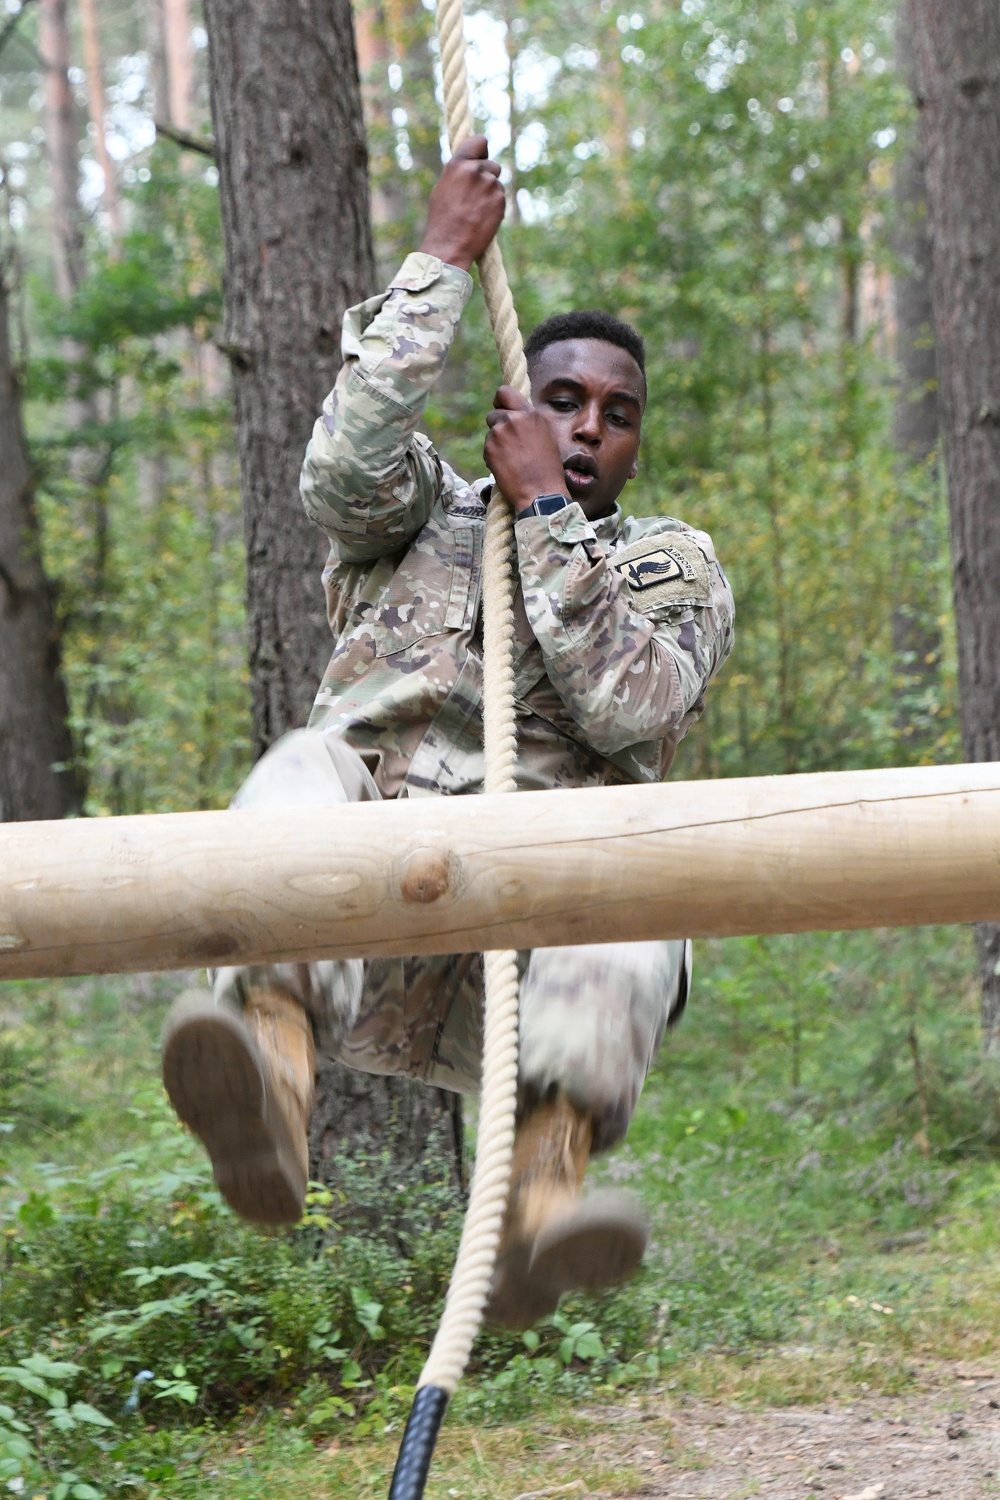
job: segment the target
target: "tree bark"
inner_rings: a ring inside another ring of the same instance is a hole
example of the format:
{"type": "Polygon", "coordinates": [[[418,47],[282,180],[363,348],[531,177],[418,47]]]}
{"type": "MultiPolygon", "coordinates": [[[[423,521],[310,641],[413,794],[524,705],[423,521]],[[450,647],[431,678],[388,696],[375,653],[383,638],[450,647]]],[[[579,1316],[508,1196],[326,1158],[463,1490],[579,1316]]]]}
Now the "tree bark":
{"type": "MultiPolygon", "coordinates": [[[[1000,760],[1000,268],[1000,10],[994,0],[909,0],[909,19],[915,66],[915,89],[925,161],[939,386],[949,502],[963,744],[968,761],[1000,760]]],[[[988,1051],[1000,1052],[1000,927],[990,923],[977,929],[983,983],[982,1010],[984,1045],[988,1051]]]]}
{"type": "Polygon", "coordinates": [[[193,87],[193,62],[189,14],[187,0],[163,0],[164,41],[167,81],[168,122],[185,131],[190,128],[193,87]]]}
{"type": "Polygon", "coordinates": [[[310,1167],[312,1179],[337,1188],[343,1156],[372,1148],[384,1148],[399,1167],[414,1169],[440,1181],[443,1176],[455,1189],[464,1189],[461,1095],[425,1086],[403,1077],[377,1076],[353,1070],[322,1056],[317,1063],[317,1095],[310,1126],[310,1167]]]}
{"type": "MultiPolygon", "coordinates": [[[[79,192],[79,123],[69,80],[70,42],[67,17],[67,0],[40,0],[39,44],[44,70],[46,141],[51,173],[52,203],[52,250],[56,290],[63,302],[69,303],[85,275],[83,221],[79,192]]],[[[67,449],[68,468],[87,493],[94,519],[94,575],[90,582],[88,608],[96,625],[101,626],[105,579],[103,564],[108,555],[106,474],[103,461],[96,461],[88,443],[77,443],[67,449]]],[[[66,335],[60,342],[67,394],[65,401],[66,426],[70,433],[100,422],[98,393],[82,389],[79,377],[85,353],[78,341],[66,335]]],[[[82,712],[86,722],[95,716],[96,698],[92,688],[82,712]]],[[[104,632],[98,627],[91,652],[92,662],[100,657],[104,632]]],[[[86,767],[88,731],[85,727],[80,736],[80,764],[86,767]]]]}
{"type": "MultiPolygon", "coordinates": [[[[328,544],[304,513],[298,494],[299,471],[311,428],[340,367],[340,332],[344,308],[371,293],[375,283],[365,141],[351,7],[348,0],[206,0],[211,94],[226,257],[226,319],[224,346],[232,366],[247,552],[247,594],[255,751],[259,755],[278,736],[303,722],[331,647],[320,581],[328,544]]],[[[352,1074],[340,1065],[324,1060],[313,1134],[313,1173],[330,1178],[345,1134],[357,1140],[380,1137],[385,1121],[404,1112],[408,1127],[392,1139],[410,1161],[419,1157],[434,1123],[446,1108],[460,1176],[461,1096],[437,1094],[407,1080],[352,1074]]]]}
{"type": "Polygon", "coordinates": [[[42,567],[30,468],[21,417],[20,393],[9,344],[7,289],[0,264],[0,479],[0,821],[17,821],[60,818],[80,809],[80,789],[72,765],[72,748],[67,727],[68,704],[60,671],[59,642],[49,586],[42,567]]]}
{"type": "MultiPolygon", "coordinates": [[[[895,182],[896,221],[892,240],[898,267],[893,278],[896,325],[897,386],[892,433],[904,501],[895,534],[899,557],[908,559],[906,591],[897,599],[892,622],[893,648],[897,663],[897,728],[910,753],[931,749],[937,734],[926,699],[936,700],[941,664],[940,599],[935,585],[936,571],[925,564],[934,546],[934,516],[937,493],[940,422],[931,282],[931,245],[928,231],[923,152],[916,130],[897,162],[895,182]]],[[[896,33],[897,62],[902,75],[913,83],[912,49],[904,4],[898,14],[896,33]]]]}
{"type": "Polygon", "coordinates": [[[226,322],[224,346],[232,365],[248,559],[247,589],[255,748],[258,753],[305,717],[330,646],[319,579],[327,545],[300,506],[297,483],[304,449],[325,394],[331,389],[340,363],[340,327],[344,307],[370,293],[374,284],[365,147],[350,5],[344,0],[263,0],[251,7],[234,0],[209,0],[205,12],[209,36],[213,115],[226,252],[226,322]]]}
{"type": "Polygon", "coordinates": [[[113,240],[121,239],[121,216],[116,174],[107,149],[105,123],[105,101],[99,31],[95,0],[81,0],[80,9],[88,87],[89,112],[94,131],[97,156],[104,178],[104,201],[113,240]]]}
{"type": "Polygon", "coordinates": [[[75,118],[75,107],[68,76],[70,53],[66,0],[40,0],[39,23],[39,48],[43,62],[47,144],[52,174],[53,247],[56,287],[62,300],[68,301],[83,275],[83,234],[78,192],[79,178],[78,135],[75,118]]]}
{"type": "Polygon", "coordinates": [[[170,95],[166,43],[166,25],[164,13],[164,0],[152,0],[145,13],[144,24],[146,43],[150,58],[150,74],[152,85],[155,118],[157,122],[170,123],[170,95]]]}

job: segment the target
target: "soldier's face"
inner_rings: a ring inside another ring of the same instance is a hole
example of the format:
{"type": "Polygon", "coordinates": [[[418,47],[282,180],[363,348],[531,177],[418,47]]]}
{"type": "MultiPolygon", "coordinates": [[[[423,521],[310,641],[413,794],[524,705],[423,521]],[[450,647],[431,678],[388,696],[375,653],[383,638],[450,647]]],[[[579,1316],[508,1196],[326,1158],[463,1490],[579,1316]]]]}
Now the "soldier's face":
{"type": "Polygon", "coordinates": [[[591,521],[610,513],[626,482],[636,475],[641,423],[646,397],[645,377],[633,357],[625,350],[598,339],[580,338],[550,344],[535,357],[530,370],[532,403],[543,414],[558,446],[568,495],[578,502],[591,521]]]}

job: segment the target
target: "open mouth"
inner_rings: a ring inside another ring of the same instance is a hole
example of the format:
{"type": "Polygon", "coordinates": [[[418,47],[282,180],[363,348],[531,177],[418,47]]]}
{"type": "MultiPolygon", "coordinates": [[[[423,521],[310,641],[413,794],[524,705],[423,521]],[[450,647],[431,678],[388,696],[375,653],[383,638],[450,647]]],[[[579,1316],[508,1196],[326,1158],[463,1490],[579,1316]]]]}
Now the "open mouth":
{"type": "Polygon", "coordinates": [[[564,474],[571,496],[578,496],[589,492],[598,480],[598,469],[595,461],[589,454],[572,454],[563,463],[564,474]]]}

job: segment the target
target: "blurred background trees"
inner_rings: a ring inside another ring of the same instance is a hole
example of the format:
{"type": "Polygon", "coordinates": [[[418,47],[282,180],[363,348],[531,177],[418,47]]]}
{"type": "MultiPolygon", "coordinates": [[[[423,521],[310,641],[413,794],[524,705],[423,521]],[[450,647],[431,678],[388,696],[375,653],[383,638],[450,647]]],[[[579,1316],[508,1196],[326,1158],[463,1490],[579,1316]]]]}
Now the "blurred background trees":
{"type": "MultiPolygon", "coordinates": [[[[912,185],[915,139],[892,8],[869,0],[653,3],[638,11],[537,0],[513,12],[501,0],[470,15],[477,108],[511,181],[505,245],[524,322],[571,305],[602,303],[637,321],[648,341],[653,398],[644,433],[643,471],[627,497],[638,510],[676,513],[715,532],[740,604],[740,647],[682,757],[681,775],[724,775],[944,759],[959,754],[947,544],[933,424],[907,435],[933,391],[932,338],[908,300],[927,280],[911,244],[923,215],[912,185]]],[[[237,472],[221,301],[222,251],[202,15],[183,0],[144,0],[107,6],[7,0],[9,34],[0,53],[0,127],[17,364],[21,367],[46,564],[62,636],[76,760],[92,812],[219,805],[268,734],[251,728],[237,472]]],[[[441,153],[430,12],[415,0],[357,0],[355,15],[369,145],[379,276],[413,244],[441,153]]],[[[428,418],[433,436],[469,474],[481,471],[481,417],[496,378],[491,344],[477,302],[428,418]]],[[[310,160],[311,187],[338,194],[336,164],[310,160]]],[[[318,576],[300,581],[313,615],[321,609],[318,576]]],[[[332,284],[345,280],[343,257],[325,245],[332,284]]],[[[323,378],[335,365],[336,328],[327,329],[323,378]]],[[[282,464],[284,491],[299,455],[282,464]]],[[[262,578],[250,589],[262,614],[262,578]]]]}

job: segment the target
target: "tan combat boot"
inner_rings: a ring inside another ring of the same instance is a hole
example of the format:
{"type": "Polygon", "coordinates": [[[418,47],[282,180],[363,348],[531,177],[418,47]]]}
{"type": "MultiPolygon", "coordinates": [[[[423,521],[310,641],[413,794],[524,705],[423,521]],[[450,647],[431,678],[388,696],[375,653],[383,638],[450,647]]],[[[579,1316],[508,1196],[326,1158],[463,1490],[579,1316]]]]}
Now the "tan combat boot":
{"type": "Polygon", "coordinates": [[[598,1290],[622,1280],[639,1268],[648,1238],[648,1223],[643,1210],[630,1195],[617,1191],[602,1191],[582,1200],[578,1195],[590,1153],[592,1128],[589,1117],[562,1098],[534,1107],[519,1124],[515,1139],[510,1195],[493,1284],[485,1313],[487,1322],[508,1328],[523,1329],[556,1310],[560,1295],[572,1289],[598,1290]]]}
{"type": "Polygon", "coordinates": [[[183,998],[172,1008],[165,1027],[162,1058],[163,1080],[172,1105],[183,1122],[202,1140],[210,1157],[217,1186],[229,1205],[243,1218],[266,1226],[293,1224],[302,1216],[308,1177],[308,1126],[314,1097],[315,1051],[310,1020],[301,1005],[282,989],[250,987],[243,1009],[205,997],[183,998]]]}

